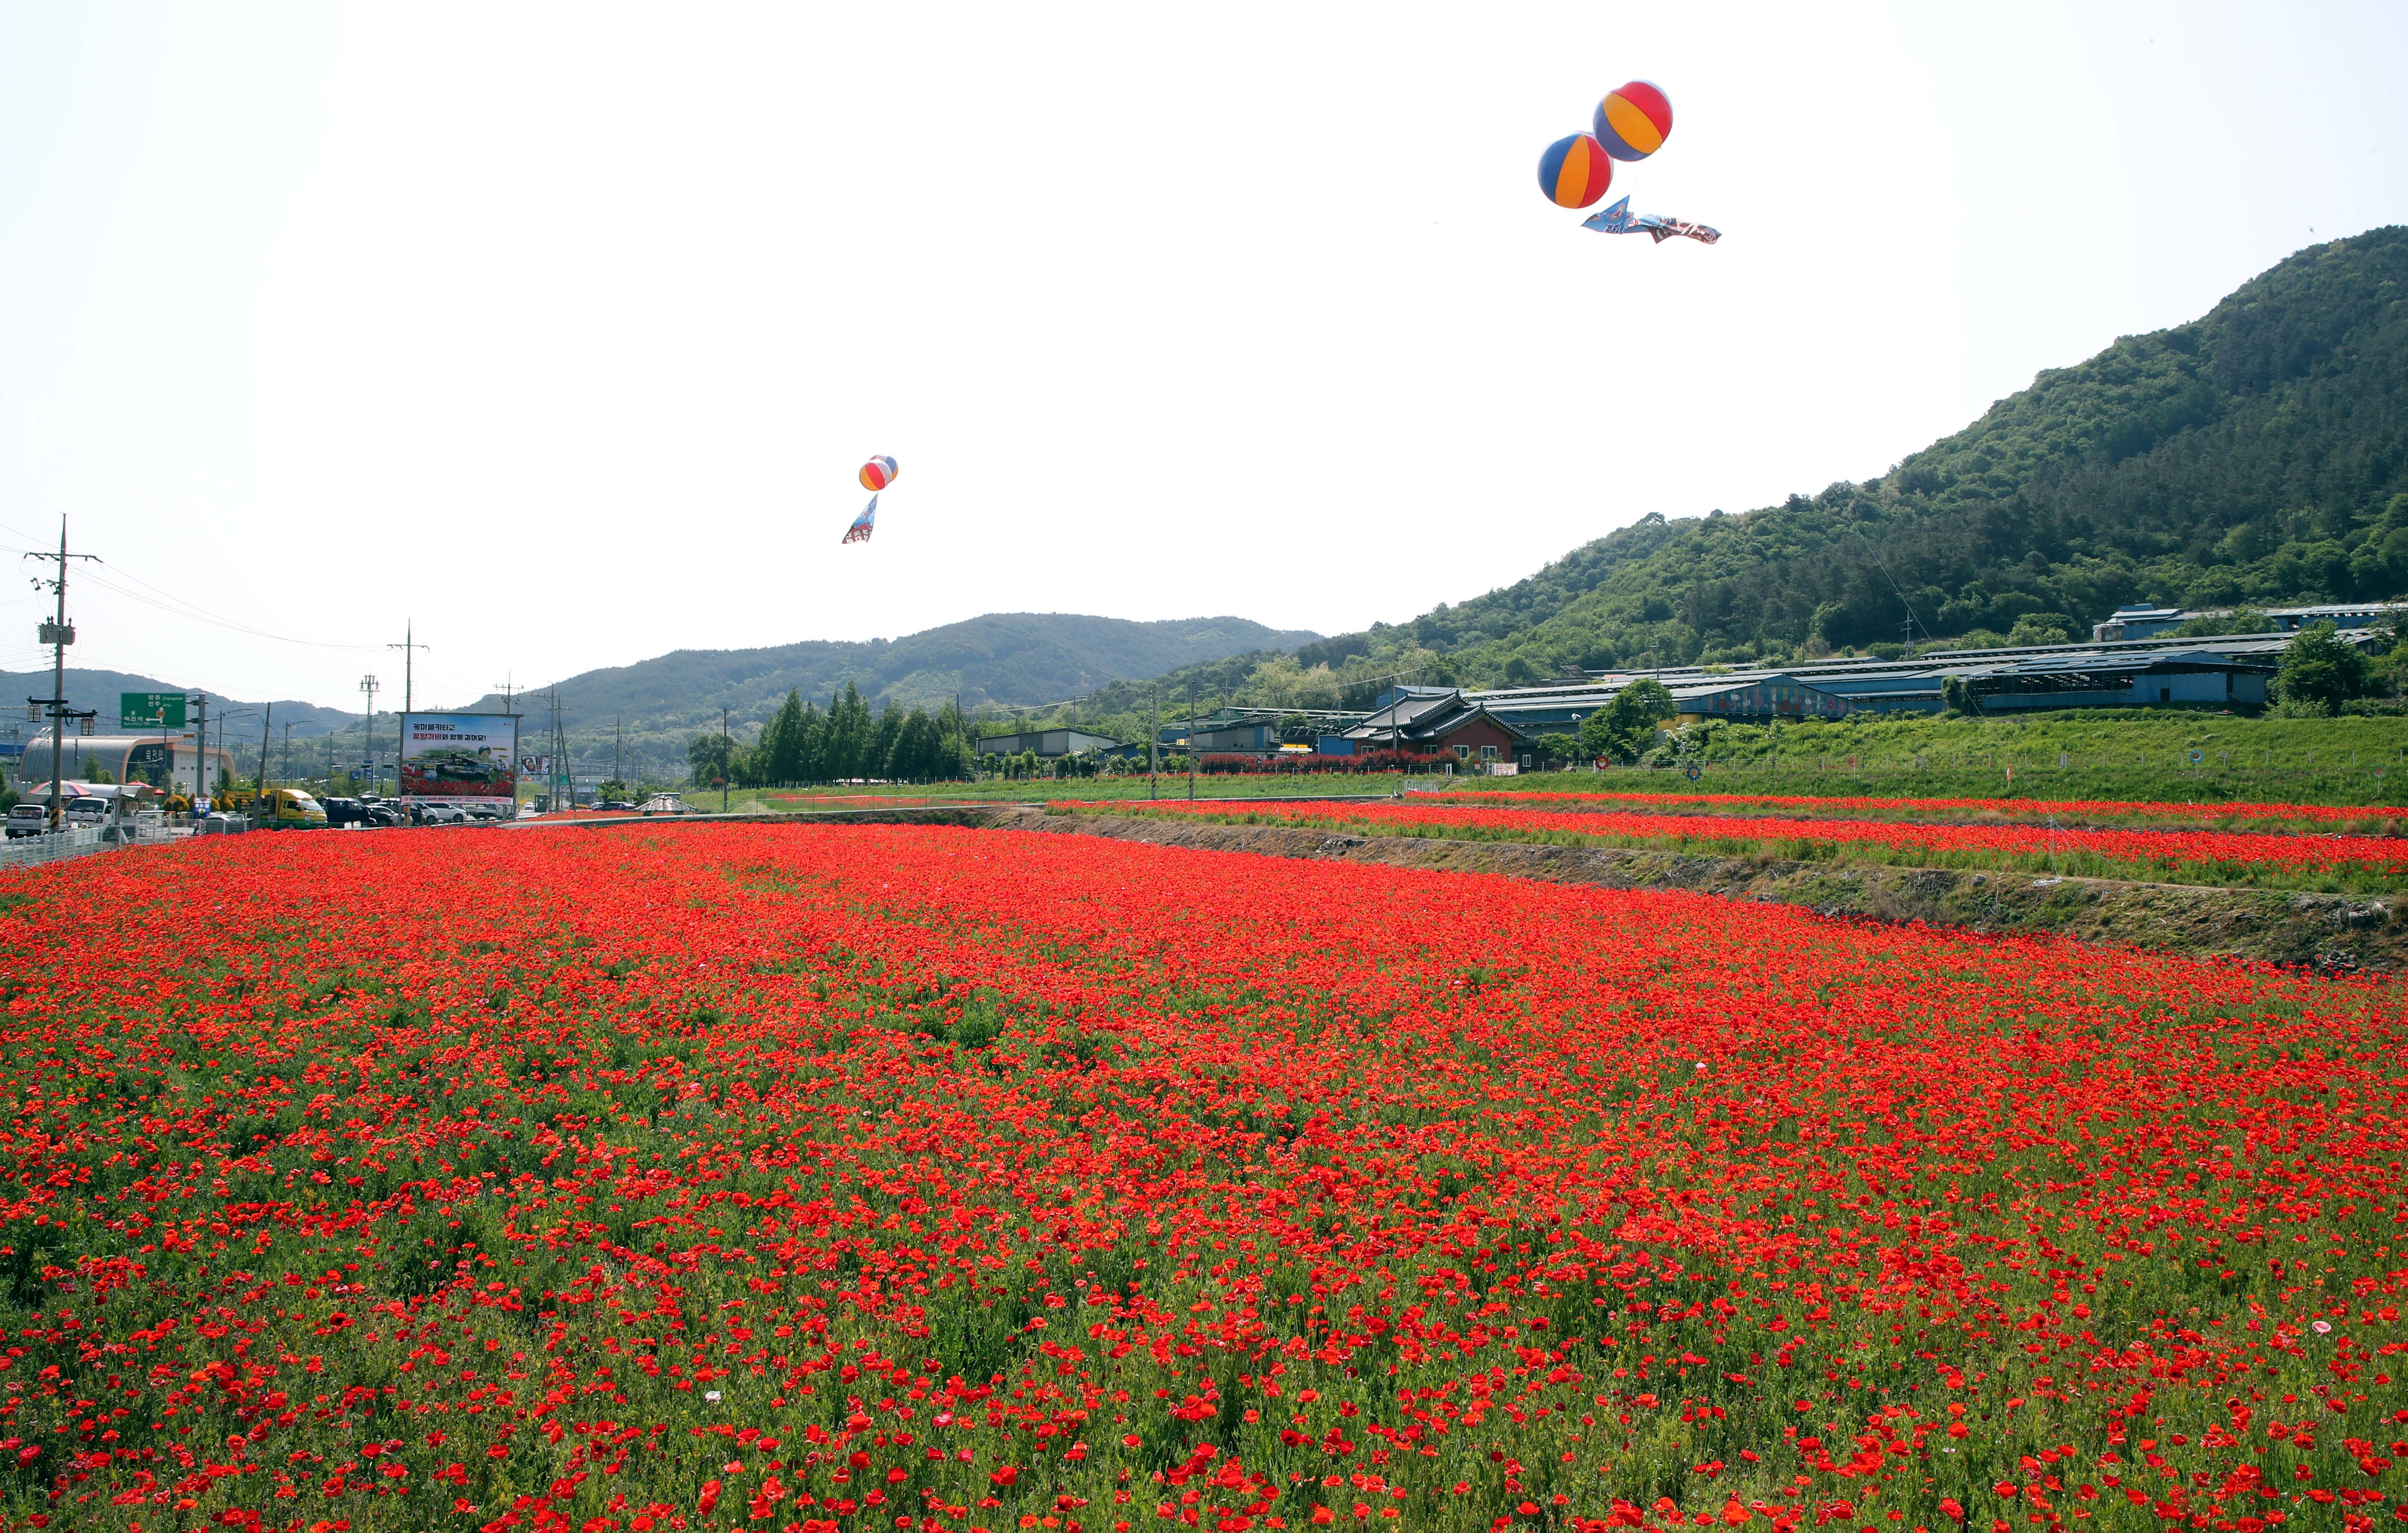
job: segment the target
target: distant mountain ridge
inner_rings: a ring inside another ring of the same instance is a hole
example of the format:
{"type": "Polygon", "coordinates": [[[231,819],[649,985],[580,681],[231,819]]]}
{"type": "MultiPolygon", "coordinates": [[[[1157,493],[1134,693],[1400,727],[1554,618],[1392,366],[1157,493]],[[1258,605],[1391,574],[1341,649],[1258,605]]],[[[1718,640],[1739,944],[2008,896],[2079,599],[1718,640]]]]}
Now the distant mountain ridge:
{"type": "MultiPolygon", "coordinates": [[[[815,641],[746,650],[681,651],[631,665],[580,673],[537,694],[517,694],[523,738],[533,752],[556,693],[578,766],[681,778],[691,736],[720,727],[724,708],[731,728],[749,738],[793,689],[823,705],[851,681],[874,708],[937,706],[958,695],[965,709],[986,706],[1037,708],[1083,695],[1114,681],[1126,682],[1204,663],[1246,660],[1314,641],[1321,636],[1226,616],[1143,622],[1078,614],[992,613],[890,640],[815,641]]],[[[222,738],[250,772],[265,725],[279,752],[291,722],[295,768],[324,754],[302,755],[297,741],[332,732],[348,741],[336,749],[343,761],[355,759],[362,726],[360,715],[295,701],[257,704],[213,698],[210,734],[219,737],[220,704],[241,714],[222,738]]],[[[98,732],[114,732],[120,692],[178,690],[156,677],[71,667],[66,674],[71,706],[99,709],[98,732]]],[[[0,677],[0,685],[28,689],[8,695],[49,695],[50,674],[0,677]]],[[[506,699],[496,692],[471,702],[443,704],[451,711],[504,711],[506,699]]],[[[391,694],[379,709],[375,751],[391,755],[391,694]]],[[[41,728],[18,719],[21,740],[41,728]]]]}
{"type": "MultiPolygon", "coordinates": [[[[1308,630],[1283,630],[1228,616],[1142,622],[1079,614],[991,613],[889,640],[814,641],[747,650],[683,650],[628,666],[580,673],[537,694],[519,694],[523,738],[541,730],[554,692],[565,712],[573,754],[580,761],[608,761],[617,749],[624,769],[682,773],[684,746],[694,734],[719,728],[724,708],[732,727],[747,737],[771,715],[791,689],[824,706],[850,681],[874,707],[936,707],[957,696],[966,710],[986,706],[1038,708],[1081,696],[1114,681],[1128,681],[1198,664],[1288,650],[1321,637],[1308,630]]],[[[505,699],[494,693],[464,709],[500,710],[505,699]]]]}
{"type": "MultiPolygon", "coordinates": [[[[851,680],[873,706],[936,706],[957,695],[963,706],[1039,707],[1081,695],[1109,681],[1129,680],[1232,655],[1289,649],[1321,637],[1306,630],[1283,631],[1228,616],[1145,623],[1078,614],[992,613],[890,640],[813,641],[750,650],[681,651],[624,666],[587,671],[558,682],[559,700],[587,727],[597,713],[643,719],[649,728],[716,725],[724,706],[740,721],[764,719],[792,689],[822,701],[851,680]]],[[[500,706],[496,693],[470,707],[500,706]]]]}
{"type": "MultiPolygon", "coordinates": [[[[97,668],[69,666],[64,671],[65,694],[71,709],[96,710],[95,734],[118,734],[122,693],[191,691],[150,676],[97,668]]],[[[285,723],[293,724],[294,738],[316,736],[359,722],[359,714],[294,699],[280,699],[265,706],[273,712],[268,719],[280,741],[285,723]]],[[[50,696],[53,673],[45,669],[22,673],[0,673],[0,720],[11,718],[10,703],[21,705],[26,696],[50,696]]],[[[222,708],[242,711],[254,740],[261,726],[263,709],[259,703],[210,695],[211,735],[222,708]]],[[[22,713],[12,714],[21,739],[48,727],[46,724],[25,723],[22,713]]]]}

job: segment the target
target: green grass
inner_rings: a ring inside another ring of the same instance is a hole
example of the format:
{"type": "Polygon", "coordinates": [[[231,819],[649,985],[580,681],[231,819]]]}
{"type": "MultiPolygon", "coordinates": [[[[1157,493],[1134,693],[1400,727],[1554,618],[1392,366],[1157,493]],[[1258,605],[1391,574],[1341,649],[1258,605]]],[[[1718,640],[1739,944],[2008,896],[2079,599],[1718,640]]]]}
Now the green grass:
{"type": "MultiPolygon", "coordinates": [[[[1141,801],[1149,797],[1149,781],[1141,774],[1134,778],[1001,780],[924,785],[820,786],[804,788],[732,790],[729,796],[732,810],[791,811],[816,807],[839,808],[886,802],[933,802],[1141,801]]],[[[1195,791],[1199,798],[1346,795],[1386,796],[1398,792],[1398,778],[1393,774],[1296,776],[1197,776],[1195,791]]],[[[1157,795],[1164,800],[1187,798],[1189,783],[1185,775],[1164,774],[1157,783],[1157,795]]],[[[711,810],[719,809],[719,794],[687,794],[688,803],[711,810]]],[[[1428,786],[1437,779],[1414,778],[1416,785],[1428,786]]]]}
{"type": "MultiPolygon", "coordinates": [[[[2408,804],[2408,718],[2273,719],[2174,709],[2067,710],[2010,719],[1943,720],[1925,717],[1763,727],[1710,724],[1698,732],[1700,780],[1694,784],[1676,767],[1647,767],[1456,780],[1457,787],[1533,791],[1780,794],[1815,795],[2386,805],[2408,804]]],[[[973,783],[731,791],[728,805],[737,809],[788,809],[803,799],[831,796],[996,800],[1126,800],[1149,797],[1147,779],[1142,776],[989,781],[973,783]]],[[[1199,775],[1197,797],[1245,797],[1396,793],[1396,775],[1199,775]]],[[[1188,796],[1185,775],[1164,774],[1156,786],[1164,799],[1188,796]]],[[[698,789],[686,794],[695,807],[716,809],[720,795],[698,789]]]]}
{"type": "MultiPolygon", "coordinates": [[[[2271,719],[2181,710],[2116,709],[2053,712],[2026,718],[1942,720],[1926,717],[1766,727],[1711,724],[1703,727],[1699,788],[1718,792],[1810,795],[2358,805],[2399,804],[2408,794],[2408,718],[2271,719]]],[[[1612,791],[1697,792],[1679,770],[1641,768],[1602,773],[1612,791]]],[[[1523,788],[1598,789],[1600,775],[1578,773],[1519,780],[1523,788]]]]}

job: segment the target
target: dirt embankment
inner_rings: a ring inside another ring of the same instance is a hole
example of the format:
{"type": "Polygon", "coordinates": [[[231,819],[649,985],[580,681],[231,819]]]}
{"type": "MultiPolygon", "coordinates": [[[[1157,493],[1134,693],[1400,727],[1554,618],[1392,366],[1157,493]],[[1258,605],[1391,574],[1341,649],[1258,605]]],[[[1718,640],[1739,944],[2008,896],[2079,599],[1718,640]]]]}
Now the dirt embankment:
{"type": "Polygon", "coordinates": [[[1952,925],[1994,932],[2045,932],[2201,956],[2226,955],[2333,969],[2399,970],[2408,967],[2408,913],[2398,900],[1936,868],[1695,856],[1664,851],[1342,835],[1313,828],[1154,820],[1025,808],[999,808],[980,817],[981,824],[1024,832],[1087,835],[1161,845],[1502,875],[1630,889],[1672,889],[1810,907],[1820,913],[1952,925]]]}

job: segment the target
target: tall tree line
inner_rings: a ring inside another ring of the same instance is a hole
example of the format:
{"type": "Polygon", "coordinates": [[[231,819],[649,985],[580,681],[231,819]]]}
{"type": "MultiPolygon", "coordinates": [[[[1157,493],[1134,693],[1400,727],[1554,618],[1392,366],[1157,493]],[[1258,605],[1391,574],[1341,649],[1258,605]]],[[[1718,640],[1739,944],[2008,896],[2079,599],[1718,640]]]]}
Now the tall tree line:
{"type": "Polygon", "coordinates": [[[695,783],[707,786],[723,778],[740,786],[788,786],[858,778],[927,781],[970,776],[975,759],[963,716],[950,700],[933,714],[917,705],[907,711],[892,703],[876,715],[851,681],[824,710],[793,690],[750,746],[714,733],[695,737],[687,754],[695,783]]]}

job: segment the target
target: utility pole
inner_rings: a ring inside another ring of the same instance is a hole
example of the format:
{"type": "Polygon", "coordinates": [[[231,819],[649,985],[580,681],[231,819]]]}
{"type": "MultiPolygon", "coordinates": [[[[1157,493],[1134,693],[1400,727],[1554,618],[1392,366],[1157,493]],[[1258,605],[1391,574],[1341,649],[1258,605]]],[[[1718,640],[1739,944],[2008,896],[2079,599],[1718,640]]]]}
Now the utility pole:
{"type": "MultiPolygon", "coordinates": [[[[514,795],[523,759],[520,753],[522,742],[516,724],[516,715],[512,691],[512,672],[506,672],[506,681],[498,685],[505,697],[505,714],[513,720],[512,740],[513,744],[512,779],[514,795]]],[[[512,809],[513,817],[518,812],[514,795],[512,809]]]]}
{"type": "Polygon", "coordinates": [[[263,707],[263,733],[259,759],[256,786],[260,796],[265,798],[266,785],[265,769],[272,730],[272,703],[265,703],[263,707]]]}
{"type": "Polygon", "coordinates": [[[613,781],[624,783],[622,765],[624,732],[624,717],[614,717],[614,735],[613,781]]]}
{"type": "Polygon", "coordinates": [[[370,780],[370,794],[374,795],[376,783],[373,757],[373,712],[375,694],[381,686],[376,676],[369,674],[363,678],[360,686],[366,697],[363,732],[364,751],[363,768],[368,772],[370,780]]]}
{"type": "Polygon", "coordinates": [[[567,756],[565,735],[565,713],[561,707],[556,681],[551,690],[551,734],[553,752],[552,776],[552,802],[557,809],[574,809],[573,773],[567,756]]]}
{"type": "Polygon", "coordinates": [[[414,652],[417,648],[428,648],[414,644],[414,624],[406,621],[406,640],[399,644],[389,644],[385,647],[403,649],[405,655],[405,703],[396,722],[396,789],[402,763],[407,754],[408,717],[414,708],[414,697],[412,689],[414,652]]]}
{"type": "Polygon", "coordinates": [[[289,780],[291,776],[290,740],[294,723],[289,721],[283,727],[282,746],[280,757],[280,779],[289,780]]]}
{"type": "Polygon", "coordinates": [[[721,780],[723,791],[723,813],[727,812],[729,806],[729,781],[732,774],[732,752],[729,741],[728,724],[729,707],[723,705],[723,750],[721,753],[721,780]]]}
{"type": "Polygon", "coordinates": [[[1196,796],[1197,760],[1197,724],[1196,720],[1197,695],[1196,681],[1191,674],[1186,751],[1188,763],[1188,798],[1192,802],[1196,796]]]}
{"type": "Polygon", "coordinates": [[[51,725],[52,740],[49,824],[54,830],[63,824],[62,788],[64,726],[68,717],[92,718],[93,709],[79,712],[68,708],[64,686],[64,648],[75,641],[75,631],[64,616],[67,566],[71,557],[99,562],[94,555],[68,553],[66,522],[63,514],[58,553],[27,553],[25,557],[55,559],[57,576],[46,582],[52,586],[55,596],[55,617],[38,626],[38,642],[53,647],[53,695],[49,700],[28,698],[29,706],[46,704],[51,725]]]}
{"type": "Polygon", "coordinates": [[[1151,722],[1149,743],[1149,800],[1158,798],[1159,687],[1158,681],[1152,689],[1151,722]]]}

